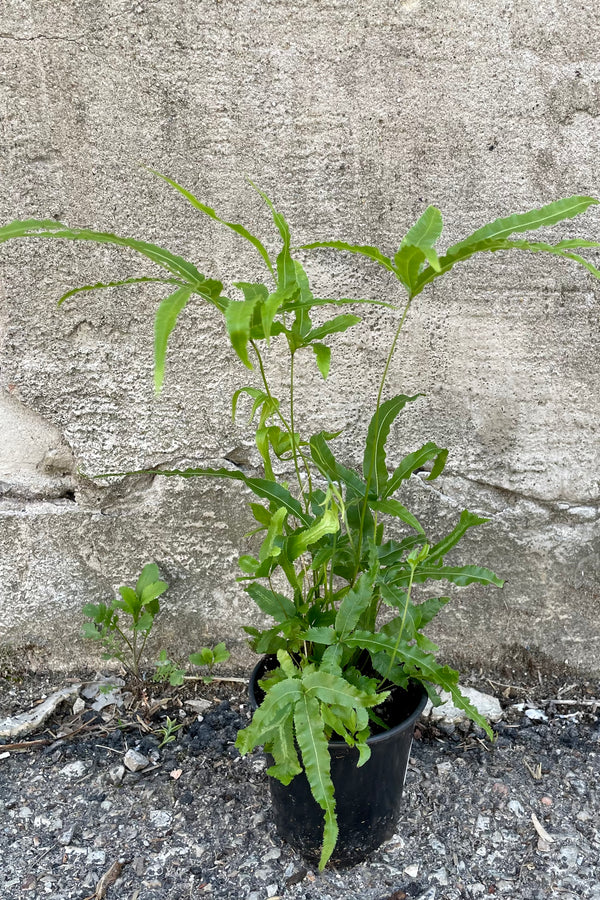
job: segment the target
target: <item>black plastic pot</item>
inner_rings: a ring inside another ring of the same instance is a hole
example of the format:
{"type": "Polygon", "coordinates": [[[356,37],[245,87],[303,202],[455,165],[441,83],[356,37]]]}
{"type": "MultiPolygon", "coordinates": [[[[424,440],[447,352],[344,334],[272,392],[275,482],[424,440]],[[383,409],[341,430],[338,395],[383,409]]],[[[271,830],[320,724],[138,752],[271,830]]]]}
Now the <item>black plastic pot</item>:
{"type": "MultiPolygon", "coordinates": [[[[331,861],[335,865],[353,865],[359,863],[394,834],[400,815],[402,794],[415,725],[426,704],[427,693],[421,684],[411,683],[409,690],[396,689],[390,701],[399,723],[387,731],[370,737],[367,742],[371,749],[371,757],[362,767],[357,767],[358,751],[342,741],[330,741],[331,775],[335,791],[339,836],[331,861]]],[[[323,811],[313,798],[305,774],[301,772],[286,787],[274,778],[269,778],[274,820],[279,835],[311,862],[319,862],[323,832],[323,811]]],[[[253,670],[249,686],[250,700],[254,710],[263,698],[258,682],[273,664],[268,657],[262,659],[253,670]]],[[[273,759],[267,753],[267,763],[272,766],[273,759]]]]}

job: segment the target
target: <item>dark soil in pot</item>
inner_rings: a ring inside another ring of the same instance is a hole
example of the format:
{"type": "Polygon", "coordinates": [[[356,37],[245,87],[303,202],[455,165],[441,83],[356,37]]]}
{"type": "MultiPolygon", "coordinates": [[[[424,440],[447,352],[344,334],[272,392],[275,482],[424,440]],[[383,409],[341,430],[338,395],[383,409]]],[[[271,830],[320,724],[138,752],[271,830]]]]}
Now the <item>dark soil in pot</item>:
{"type": "MultiPolygon", "coordinates": [[[[331,858],[331,864],[346,866],[361,862],[395,833],[400,815],[402,794],[415,725],[427,701],[426,691],[419,683],[411,683],[409,689],[394,688],[391,697],[376,711],[391,728],[368,738],[372,756],[362,767],[357,767],[358,751],[342,741],[330,741],[331,775],[334,784],[339,831],[338,842],[331,858]]],[[[312,864],[319,861],[323,831],[323,812],[312,796],[307,779],[302,772],[286,787],[273,777],[269,779],[273,808],[273,818],[279,835],[296,849],[312,864]]],[[[277,663],[268,657],[261,660],[252,673],[249,689],[252,706],[256,709],[264,696],[257,682],[277,663]]],[[[267,763],[272,766],[273,759],[267,754],[267,763]]]]}

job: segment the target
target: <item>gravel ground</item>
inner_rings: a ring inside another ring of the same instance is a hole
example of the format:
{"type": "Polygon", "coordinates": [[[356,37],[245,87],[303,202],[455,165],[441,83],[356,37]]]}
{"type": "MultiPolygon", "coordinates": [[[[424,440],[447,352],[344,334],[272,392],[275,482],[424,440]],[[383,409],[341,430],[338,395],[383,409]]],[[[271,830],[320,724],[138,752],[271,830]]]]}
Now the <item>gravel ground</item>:
{"type": "MultiPolygon", "coordinates": [[[[90,699],[71,713],[72,699],[45,725],[48,730],[19,740],[46,740],[32,749],[8,750],[8,739],[0,742],[0,900],[85,900],[184,900],[206,897],[215,900],[339,900],[453,900],[501,895],[513,900],[600,899],[600,725],[594,699],[599,697],[598,684],[546,684],[522,687],[494,686],[506,709],[493,746],[469,726],[419,726],[413,746],[403,802],[404,813],[395,836],[366,863],[347,870],[328,868],[320,875],[279,839],[272,828],[264,763],[260,753],[241,759],[233,745],[237,729],[248,721],[248,706],[243,684],[196,685],[195,691],[158,704],[156,698],[140,705],[124,692],[125,705],[94,712],[90,699]],[[159,749],[160,737],[151,732],[164,724],[167,715],[183,724],[174,741],[159,749]],[[131,771],[123,765],[127,749],[135,749],[146,757],[142,771],[131,771]],[[186,701],[195,696],[212,700],[201,721],[186,701]],[[81,729],[70,738],[63,733],[81,729]]],[[[27,676],[18,685],[0,679],[0,717],[27,710],[35,701],[66,683],[64,676],[27,676]]]]}

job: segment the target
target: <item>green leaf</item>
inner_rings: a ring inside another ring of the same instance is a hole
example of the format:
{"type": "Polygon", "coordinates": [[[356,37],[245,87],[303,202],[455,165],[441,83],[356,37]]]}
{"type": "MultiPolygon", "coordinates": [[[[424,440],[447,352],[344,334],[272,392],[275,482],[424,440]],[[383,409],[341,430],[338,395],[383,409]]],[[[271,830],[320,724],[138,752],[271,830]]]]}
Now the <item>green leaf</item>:
{"type": "Polygon", "coordinates": [[[399,413],[407,403],[413,402],[423,395],[419,394],[412,396],[398,395],[382,403],[376,411],[371,420],[368,430],[363,461],[363,474],[373,491],[379,496],[387,484],[388,476],[386,465],[386,458],[385,445],[392,423],[399,413]]]}
{"type": "Polygon", "coordinates": [[[147,632],[151,630],[153,623],[154,616],[149,612],[146,611],[141,615],[137,621],[133,626],[134,631],[145,631],[147,632]]]}
{"type": "Polygon", "coordinates": [[[313,343],[311,346],[316,358],[318,368],[323,377],[325,381],[329,375],[331,356],[331,349],[326,345],[319,343],[313,343]]]}
{"type": "MultiPolygon", "coordinates": [[[[52,219],[48,220],[27,219],[29,220],[16,220],[0,229],[0,242],[19,237],[52,238],[57,239],[90,241],[102,244],[110,244],[127,247],[134,250],[184,280],[198,292],[202,292],[202,283],[207,280],[191,263],[165,249],[151,243],[131,238],[124,238],[108,232],[102,232],[89,229],[71,228],[52,219]]],[[[212,289],[207,299],[212,299],[212,289]]]]}
{"type": "Polygon", "coordinates": [[[379,563],[381,568],[395,565],[403,560],[407,551],[411,551],[416,546],[423,543],[424,539],[422,535],[414,535],[403,539],[399,542],[392,540],[388,541],[377,548],[379,559],[379,563]]]}
{"type": "Polygon", "coordinates": [[[599,246],[596,242],[575,240],[560,242],[554,246],[542,242],[510,241],[506,238],[514,233],[534,230],[543,226],[552,225],[564,219],[573,217],[585,211],[589,206],[600,202],[594,198],[577,196],[554,202],[536,210],[499,219],[477,230],[462,241],[450,247],[440,261],[440,270],[436,271],[429,267],[419,275],[413,291],[414,297],[432,280],[448,271],[458,262],[469,258],[479,252],[515,249],[528,250],[534,252],[547,252],[577,261],[590,271],[595,277],[600,277],[600,272],[592,265],[580,256],[569,252],[571,249],[599,246]]]}
{"type": "Polygon", "coordinates": [[[270,616],[280,623],[289,618],[294,617],[296,613],[296,609],[292,601],[284,595],[266,588],[258,583],[254,583],[245,588],[246,591],[254,601],[262,612],[270,616]]]}
{"type": "Polygon", "coordinates": [[[279,780],[282,784],[287,785],[294,777],[302,772],[302,768],[299,762],[294,741],[293,726],[293,715],[290,709],[284,711],[277,721],[271,727],[265,738],[265,747],[272,755],[275,760],[275,764],[267,769],[267,774],[279,780]]]}
{"type": "Polygon", "coordinates": [[[136,586],[136,592],[140,597],[147,586],[156,582],[160,581],[160,575],[158,567],[155,563],[150,563],[145,565],[138,579],[136,586]]]}
{"type": "Polygon", "coordinates": [[[309,300],[295,299],[286,301],[279,308],[279,313],[284,313],[297,311],[301,309],[310,309],[314,307],[327,306],[338,306],[357,305],[361,304],[379,306],[398,311],[398,307],[393,303],[385,301],[367,298],[313,298],[309,300]]]}
{"type": "Polygon", "coordinates": [[[490,519],[480,517],[466,510],[461,513],[459,522],[449,534],[430,549],[427,559],[430,563],[443,558],[449,551],[453,547],[457,544],[468,529],[486,523],[490,519]]]}
{"type": "Polygon", "coordinates": [[[323,537],[328,534],[336,533],[339,529],[339,520],[337,506],[332,503],[325,511],[322,516],[316,519],[312,525],[299,530],[289,537],[288,542],[288,553],[289,559],[293,561],[306,551],[309,545],[316,543],[323,537]]]}
{"type": "Polygon", "coordinates": [[[127,612],[135,618],[138,614],[141,608],[142,603],[141,598],[133,589],[127,586],[119,586],[119,592],[122,598],[122,603],[119,604],[122,609],[127,612]]]}
{"type": "Polygon", "coordinates": [[[277,538],[283,537],[285,523],[288,513],[285,507],[280,507],[272,515],[267,529],[267,533],[262,543],[259,553],[259,560],[262,564],[268,557],[278,557],[281,553],[281,545],[276,543],[277,538]]]}
{"type": "MultiPolygon", "coordinates": [[[[461,694],[458,685],[458,673],[447,666],[443,667],[438,664],[432,655],[424,652],[417,647],[401,641],[397,649],[397,655],[409,670],[411,675],[419,680],[429,681],[439,685],[451,695],[453,703],[459,708],[463,709],[471,719],[484,728],[491,738],[493,733],[484,717],[480,715],[473,705],[461,694]]],[[[364,632],[356,634],[346,642],[351,646],[363,647],[374,653],[383,650],[390,654],[396,651],[396,642],[382,635],[364,632]]]]}
{"type": "Polygon", "coordinates": [[[330,756],[318,699],[303,693],[294,708],[294,721],[297,741],[301,751],[303,764],[313,797],[325,813],[325,822],[319,869],[323,870],[335,847],[338,835],[338,828],[335,807],[334,789],[330,774],[330,756]]]}
{"type": "Polygon", "coordinates": [[[320,670],[303,675],[302,680],[303,686],[307,692],[315,696],[324,703],[334,706],[345,708],[369,707],[378,705],[386,698],[386,694],[369,693],[362,691],[348,682],[345,678],[326,671],[320,670]]]}
{"type": "Polygon", "coordinates": [[[320,626],[318,627],[312,627],[303,632],[301,636],[303,640],[330,646],[338,639],[335,630],[329,627],[320,626]]]}
{"type": "Polygon", "coordinates": [[[107,605],[103,603],[97,604],[88,603],[83,606],[82,611],[83,614],[95,620],[95,622],[100,623],[104,620],[108,611],[107,605]]]}
{"type": "Polygon", "coordinates": [[[249,503],[251,510],[256,521],[267,527],[270,523],[272,513],[261,504],[255,503],[249,503]]]}
{"type": "Polygon", "coordinates": [[[226,325],[231,343],[236,353],[245,366],[249,369],[253,368],[248,356],[247,347],[250,337],[251,322],[254,309],[258,300],[256,296],[243,301],[230,301],[225,312],[226,325]]]}
{"type": "Polygon", "coordinates": [[[268,395],[262,390],[249,386],[244,386],[244,387],[237,389],[232,396],[232,419],[235,420],[238,401],[242,393],[244,393],[251,397],[254,401],[252,409],[252,413],[249,420],[251,422],[258,407],[261,404],[268,400],[268,395]]]}
{"type": "Polygon", "coordinates": [[[403,240],[394,258],[395,270],[398,277],[411,293],[423,263],[426,259],[434,270],[438,270],[440,265],[434,246],[442,231],[442,220],[440,210],[430,205],[417,222],[409,231],[403,240]]]}
{"type": "Polygon", "coordinates": [[[352,488],[358,496],[364,496],[366,485],[358,474],[338,463],[328,445],[328,440],[332,436],[322,431],[310,438],[310,447],[312,459],[323,475],[332,481],[345,484],[352,488]]]}
{"type": "Polygon", "coordinates": [[[257,249],[271,273],[273,268],[267,251],[259,239],[240,224],[227,221],[221,218],[216,214],[215,210],[205,204],[200,202],[195,196],[172,179],[151,168],[145,167],[151,172],[172,186],[188,200],[194,207],[207,215],[214,220],[224,225],[247,240],[257,249]]]}
{"type": "Polygon", "coordinates": [[[420,534],[425,535],[423,527],[412,513],[398,501],[392,498],[378,500],[369,500],[369,505],[371,509],[390,515],[400,519],[413,528],[420,534]]]}
{"type": "Polygon", "coordinates": [[[556,201],[539,208],[520,214],[513,214],[507,217],[499,218],[488,224],[478,229],[466,238],[448,249],[449,254],[485,240],[505,238],[512,234],[520,232],[526,232],[553,225],[568,218],[572,218],[584,212],[592,205],[599,204],[599,200],[586,196],[574,196],[556,201]]]}
{"type": "Polygon", "coordinates": [[[189,655],[188,659],[193,665],[200,666],[211,666],[214,662],[214,655],[212,649],[205,647],[199,651],[189,655]]]}
{"type": "Polygon", "coordinates": [[[249,555],[241,555],[238,560],[238,564],[241,570],[245,573],[250,575],[254,575],[259,565],[259,561],[253,557],[249,555]]]}
{"type": "Polygon", "coordinates": [[[416,606],[416,612],[415,617],[418,621],[417,628],[419,630],[423,628],[432,621],[435,616],[441,611],[446,604],[450,602],[450,598],[445,596],[437,598],[429,598],[416,606]]]}
{"type": "Polygon", "coordinates": [[[220,642],[213,648],[214,656],[214,663],[219,664],[225,662],[230,658],[230,654],[226,647],[225,642],[220,642]]]}
{"type": "Polygon", "coordinates": [[[134,277],[108,282],[98,282],[71,289],[61,296],[58,302],[59,306],[70,297],[82,292],[86,292],[134,284],[145,283],[152,283],[171,284],[183,287],[187,286],[185,283],[175,278],[144,277],[134,277]]]}
{"type": "Polygon", "coordinates": [[[335,622],[335,629],[341,641],[354,629],[359,620],[361,615],[368,607],[373,597],[373,586],[377,569],[373,566],[369,571],[363,572],[355,586],[346,594],[339,607],[335,622]]]}
{"type": "MultiPolygon", "coordinates": [[[[482,567],[472,566],[440,566],[421,564],[416,568],[413,580],[414,583],[421,583],[429,579],[436,580],[446,580],[459,586],[466,586],[472,583],[479,583],[485,585],[492,584],[498,587],[502,587],[504,582],[490,570],[482,567]]],[[[395,579],[395,584],[400,580],[395,579]]]]}
{"type": "Polygon", "coordinates": [[[270,727],[277,723],[286,710],[293,708],[302,696],[301,683],[299,679],[288,678],[270,686],[260,706],[255,711],[250,725],[239,731],[235,744],[240,753],[244,755],[262,743],[270,727]]]}
{"type": "Polygon", "coordinates": [[[390,477],[382,493],[382,498],[387,498],[397,490],[403,480],[408,479],[416,470],[420,469],[430,460],[435,459],[437,463],[433,466],[436,472],[432,471],[426,480],[431,480],[441,474],[448,454],[447,450],[439,447],[433,442],[428,442],[418,450],[406,456],[396,468],[390,477]]]}
{"type": "Polygon", "coordinates": [[[265,337],[268,342],[271,332],[271,328],[275,315],[283,302],[290,299],[298,289],[297,268],[290,254],[290,234],[289,227],[283,215],[277,211],[269,197],[251,181],[250,182],[253,188],[257,191],[271,211],[274,222],[279,231],[283,241],[283,246],[277,258],[276,264],[277,268],[277,290],[270,295],[262,307],[262,323],[265,337]]]}
{"type": "Polygon", "coordinates": [[[343,332],[361,321],[360,317],[353,315],[345,314],[337,316],[325,323],[312,329],[305,337],[305,343],[307,344],[313,341],[319,341],[331,334],[343,332]]]}
{"type": "Polygon", "coordinates": [[[341,241],[321,241],[302,245],[299,249],[331,248],[349,252],[365,256],[374,260],[390,271],[395,272],[394,267],[391,259],[383,254],[379,249],[373,246],[365,245],[356,245],[341,241]]]}
{"type": "Polygon", "coordinates": [[[289,227],[284,217],[281,213],[278,213],[273,203],[266,193],[259,188],[251,179],[248,179],[249,183],[260,196],[268,207],[272,214],[274,222],[282,238],[284,246],[289,249],[291,237],[289,227]]]}
{"type": "Polygon", "coordinates": [[[244,299],[248,301],[253,301],[260,304],[266,301],[269,293],[268,289],[265,284],[252,282],[253,283],[238,281],[233,283],[235,287],[242,291],[244,295],[244,299]]]}
{"type": "MultiPolygon", "coordinates": [[[[168,585],[165,581],[160,581],[153,582],[145,586],[142,591],[141,596],[142,605],[148,604],[162,595],[168,589],[168,585]]],[[[138,593],[137,589],[135,593],[138,593]]]]}
{"type": "Polygon", "coordinates": [[[343,647],[338,643],[334,643],[326,647],[320,662],[320,671],[327,671],[339,675],[342,673],[341,666],[343,654],[343,647]]]}
{"type": "Polygon", "coordinates": [[[84,638],[95,640],[101,640],[103,635],[101,630],[99,630],[95,624],[91,622],[87,622],[82,625],[81,633],[84,638]]]}

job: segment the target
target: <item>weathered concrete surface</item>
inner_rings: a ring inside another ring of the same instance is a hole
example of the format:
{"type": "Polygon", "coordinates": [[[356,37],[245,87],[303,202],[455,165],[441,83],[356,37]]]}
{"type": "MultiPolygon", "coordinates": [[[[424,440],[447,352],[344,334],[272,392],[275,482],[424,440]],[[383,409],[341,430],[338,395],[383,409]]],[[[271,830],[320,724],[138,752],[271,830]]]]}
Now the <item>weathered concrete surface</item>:
{"type": "MultiPolygon", "coordinates": [[[[192,210],[162,183],[135,167],[139,160],[171,174],[224,214],[250,225],[275,247],[271,223],[243,179],[247,172],[271,194],[289,218],[297,240],[338,237],[392,248],[428,202],[441,206],[447,225],[446,245],[492,217],[574,193],[596,193],[600,136],[600,13],[595,2],[537,4],[504,0],[351,4],[337,0],[293,2],[68,2],[0,0],[0,221],[39,215],[155,240],[193,259],[205,274],[230,281],[263,277],[253,248],[192,210]]],[[[162,641],[178,649],[239,634],[237,625],[254,617],[230,567],[249,522],[232,487],[154,480],[115,487],[73,480],[77,469],[88,475],[143,466],[256,462],[248,431],[229,422],[229,396],[248,377],[225,344],[215,313],[197,304],[188,307],[172,340],[165,392],[155,401],[151,381],[152,314],[162,293],[151,286],[77,297],[57,310],[55,300],[71,285],[153,272],[131,253],[31,240],[3,245],[0,289],[1,381],[0,638],[8,644],[42,646],[56,665],[89,652],[74,641],[82,602],[103,597],[154,558],[174,586],[165,600],[162,641]]],[[[419,297],[391,371],[389,392],[423,390],[428,397],[403,417],[390,442],[390,460],[431,438],[452,449],[446,477],[432,486],[415,481],[408,491],[424,520],[450,526],[464,506],[491,514],[492,522],[470,538],[456,558],[490,565],[508,580],[504,590],[460,593],[434,632],[452,657],[522,659],[598,670],[600,639],[599,290],[586,273],[567,262],[504,254],[468,263],[419,297]]],[[[358,461],[394,319],[389,314],[368,312],[365,328],[335,338],[333,372],[324,388],[309,365],[303,398],[315,429],[348,426],[339,443],[347,461],[358,461]]],[[[397,285],[368,263],[316,252],[306,262],[320,294],[399,297],[397,285]]],[[[594,211],[554,233],[600,237],[600,215],[594,211]]]]}

